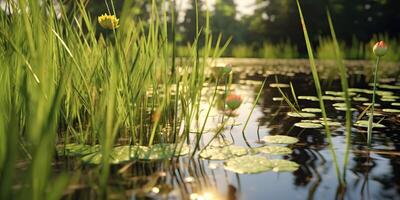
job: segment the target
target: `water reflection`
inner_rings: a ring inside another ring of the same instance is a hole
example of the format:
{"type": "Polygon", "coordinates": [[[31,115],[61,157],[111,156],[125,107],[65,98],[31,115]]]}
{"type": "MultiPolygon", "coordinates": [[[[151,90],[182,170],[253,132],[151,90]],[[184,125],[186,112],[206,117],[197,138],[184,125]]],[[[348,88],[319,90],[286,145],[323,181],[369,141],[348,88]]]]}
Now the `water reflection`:
{"type": "MultiPolygon", "coordinates": [[[[312,80],[307,69],[300,68],[285,68],[276,74],[275,70],[244,68],[236,71],[233,77],[232,91],[242,95],[245,103],[236,111],[237,115],[229,117],[224,116],[224,105],[223,100],[227,90],[222,87],[219,89],[218,100],[211,112],[210,117],[205,129],[207,133],[202,139],[201,143],[202,147],[214,136],[216,131],[225,120],[229,121],[227,126],[221,129],[222,134],[218,135],[219,140],[241,146],[248,146],[255,147],[260,146],[260,138],[269,135],[288,135],[296,137],[301,141],[292,146],[293,151],[291,155],[277,157],[296,162],[302,166],[296,171],[282,173],[268,172],[250,175],[242,174],[237,174],[224,170],[222,161],[213,161],[184,157],[170,161],[146,162],[135,162],[113,167],[108,189],[110,199],[229,199],[264,199],[268,198],[277,199],[400,199],[400,140],[398,124],[384,121],[387,128],[381,131],[376,131],[373,136],[373,148],[370,152],[366,147],[366,134],[362,129],[353,128],[351,153],[346,175],[347,186],[345,189],[339,186],[331,153],[328,148],[324,129],[304,129],[292,126],[301,120],[285,115],[290,109],[284,101],[273,101],[273,97],[282,96],[277,89],[268,87],[270,83],[275,83],[276,79],[283,83],[292,82],[297,96],[301,95],[314,96],[315,92],[312,80]],[[268,75],[266,86],[251,118],[247,129],[242,133],[243,125],[251,108],[262,81],[268,75]]],[[[70,189],[64,198],[71,198],[96,199],[96,181],[91,174],[95,174],[99,171],[94,167],[84,167],[75,187],[70,189]]],[[[334,109],[331,105],[333,101],[326,101],[329,118],[342,124],[338,127],[332,127],[333,145],[337,153],[339,164],[342,164],[345,151],[344,120],[345,113],[334,109]]],[[[364,74],[353,73],[349,78],[351,87],[356,88],[368,88],[368,83],[364,74]]],[[[203,115],[199,117],[199,122],[192,127],[193,134],[198,131],[204,119],[204,114],[210,106],[206,97],[201,108],[203,115]]],[[[340,91],[340,84],[335,80],[323,81],[324,90],[340,91]]],[[[318,102],[299,100],[301,108],[318,108],[318,102]]],[[[78,168],[71,162],[62,162],[64,166],[72,171],[78,168]]],[[[353,123],[364,108],[359,106],[357,111],[353,113],[353,123]]],[[[206,96],[212,96],[213,89],[203,91],[206,96]]],[[[291,97],[291,91],[285,88],[284,92],[291,97]]],[[[357,106],[357,102],[352,102],[357,106]]]]}

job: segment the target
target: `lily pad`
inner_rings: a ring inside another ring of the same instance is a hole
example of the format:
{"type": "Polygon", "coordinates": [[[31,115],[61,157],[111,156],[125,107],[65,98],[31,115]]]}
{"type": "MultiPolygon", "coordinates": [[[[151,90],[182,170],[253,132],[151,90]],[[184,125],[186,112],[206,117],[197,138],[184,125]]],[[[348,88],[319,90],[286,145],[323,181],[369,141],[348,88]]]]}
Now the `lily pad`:
{"type": "MultiPolygon", "coordinates": [[[[334,107],[336,110],[341,111],[347,111],[347,108],[345,107],[334,107]]],[[[357,111],[357,109],[355,108],[350,108],[350,111],[354,112],[352,111],[357,111]]]]}
{"type": "Polygon", "coordinates": [[[361,102],[365,102],[369,101],[369,99],[365,97],[353,97],[353,101],[361,102]]]}
{"type": "Polygon", "coordinates": [[[336,103],[332,104],[332,106],[337,107],[346,107],[346,103],[336,103]]]}
{"type": "Polygon", "coordinates": [[[271,83],[269,86],[269,87],[274,88],[288,88],[291,86],[289,84],[277,83],[271,83]]]}
{"type": "Polygon", "coordinates": [[[291,117],[302,118],[312,118],[316,116],[316,115],[312,113],[302,112],[288,112],[287,115],[291,117]]]}
{"type": "Polygon", "coordinates": [[[289,136],[277,135],[273,136],[265,136],[263,139],[265,142],[275,144],[293,144],[298,142],[299,140],[297,138],[289,136]]]}
{"type": "Polygon", "coordinates": [[[273,169],[271,169],[275,172],[290,172],[295,171],[299,168],[299,164],[296,163],[296,162],[285,160],[277,159],[273,159],[275,160],[269,160],[271,161],[273,165],[273,169]]]}
{"type": "Polygon", "coordinates": [[[273,99],[271,100],[276,101],[281,101],[285,100],[281,97],[273,97],[273,99]]]}
{"type": "MultiPolygon", "coordinates": [[[[372,105],[372,103],[363,103],[364,106],[368,106],[372,105]]],[[[380,107],[381,105],[377,103],[375,103],[374,106],[376,107],[380,107]]]]}
{"type": "Polygon", "coordinates": [[[287,155],[292,153],[293,152],[290,148],[282,146],[261,146],[263,147],[255,148],[256,152],[264,153],[274,155],[287,155]]]}
{"type": "Polygon", "coordinates": [[[298,96],[298,99],[301,100],[318,101],[320,100],[315,96],[298,96]]]}
{"type": "Polygon", "coordinates": [[[400,106],[400,102],[395,102],[390,105],[394,106],[400,106]]]}
{"type": "Polygon", "coordinates": [[[396,85],[382,84],[383,85],[379,85],[378,87],[384,89],[389,89],[400,90],[400,85],[396,85]]]}
{"type": "Polygon", "coordinates": [[[400,113],[400,109],[382,109],[383,112],[392,113],[400,113]]]}
{"type": "Polygon", "coordinates": [[[397,99],[385,98],[381,98],[381,101],[384,102],[395,102],[396,100],[397,99]]]}
{"type": "Polygon", "coordinates": [[[306,129],[314,129],[323,128],[323,125],[318,123],[312,123],[302,122],[298,122],[300,123],[295,123],[294,126],[306,129]]]}
{"type": "MultiPolygon", "coordinates": [[[[368,120],[360,120],[358,121],[353,125],[357,127],[368,128],[368,124],[369,124],[368,120]]],[[[377,123],[373,123],[373,128],[385,128],[386,126],[382,124],[377,123]]]]}
{"type": "Polygon", "coordinates": [[[382,99],[399,99],[400,97],[398,96],[388,95],[390,96],[381,96],[382,99]]]}
{"type": "MultiPolygon", "coordinates": [[[[171,158],[175,156],[180,156],[188,154],[190,150],[187,145],[163,144],[156,144],[150,147],[144,146],[128,146],[130,145],[116,147],[111,150],[110,154],[110,158],[109,163],[116,164],[131,160],[160,160],[167,159],[171,158]]],[[[82,157],[82,161],[93,164],[99,164],[102,160],[102,152],[96,152],[82,157]]]]}
{"type": "Polygon", "coordinates": [[[337,97],[333,96],[324,95],[322,98],[324,99],[322,100],[332,101],[336,101],[337,99],[337,97]]]}
{"type": "Polygon", "coordinates": [[[233,157],[242,156],[248,154],[248,149],[243,147],[230,145],[232,146],[227,146],[220,148],[208,148],[204,149],[200,152],[199,156],[204,159],[215,160],[225,160],[233,157]]]}
{"type": "Polygon", "coordinates": [[[320,108],[304,108],[303,107],[302,112],[315,113],[321,113],[322,112],[320,108]]]}
{"type": "Polygon", "coordinates": [[[227,170],[242,174],[249,174],[260,173],[268,171],[272,169],[273,165],[271,161],[266,158],[260,156],[248,155],[250,156],[245,156],[233,158],[226,161],[223,167],[227,170]]]}
{"type": "MultiPolygon", "coordinates": [[[[340,126],[343,125],[339,122],[327,121],[328,126],[333,126],[331,127],[340,126]]],[[[321,124],[324,125],[324,123],[325,122],[321,121],[321,124]]]]}

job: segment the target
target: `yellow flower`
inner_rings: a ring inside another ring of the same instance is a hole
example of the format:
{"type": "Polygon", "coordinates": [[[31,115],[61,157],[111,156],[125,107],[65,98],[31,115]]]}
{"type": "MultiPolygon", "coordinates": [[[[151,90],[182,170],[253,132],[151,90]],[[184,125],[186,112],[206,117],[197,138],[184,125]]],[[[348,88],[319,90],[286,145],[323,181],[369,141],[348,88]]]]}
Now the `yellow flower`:
{"type": "Polygon", "coordinates": [[[101,27],[112,30],[118,28],[119,26],[119,19],[114,15],[102,14],[104,15],[102,15],[98,17],[98,21],[101,27]]]}

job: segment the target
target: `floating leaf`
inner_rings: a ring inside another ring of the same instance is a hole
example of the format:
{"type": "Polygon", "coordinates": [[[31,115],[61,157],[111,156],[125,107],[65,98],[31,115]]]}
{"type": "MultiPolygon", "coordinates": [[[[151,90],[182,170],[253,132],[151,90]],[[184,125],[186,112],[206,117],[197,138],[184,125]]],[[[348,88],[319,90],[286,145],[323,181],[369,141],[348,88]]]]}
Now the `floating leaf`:
{"type": "MultiPolygon", "coordinates": [[[[360,120],[358,121],[353,125],[357,127],[368,128],[369,123],[368,120],[360,120]]],[[[385,128],[386,126],[382,124],[377,123],[373,123],[373,128],[385,128]]]]}
{"type": "Polygon", "coordinates": [[[306,129],[314,129],[323,128],[323,125],[318,123],[312,123],[302,122],[298,122],[300,123],[295,123],[294,126],[306,129]]]}
{"type": "Polygon", "coordinates": [[[290,172],[295,171],[299,168],[299,164],[296,163],[296,162],[285,160],[277,159],[273,159],[275,160],[269,160],[271,161],[273,165],[273,169],[271,169],[275,172],[290,172]]]}
{"type": "Polygon", "coordinates": [[[312,118],[316,116],[316,115],[312,113],[300,112],[288,112],[287,115],[291,117],[302,118],[312,118]]]}
{"type": "Polygon", "coordinates": [[[364,97],[353,97],[353,100],[356,101],[361,102],[365,102],[369,101],[369,99],[364,97]]]}
{"type": "Polygon", "coordinates": [[[263,146],[255,149],[256,151],[257,152],[269,154],[276,155],[287,155],[292,153],[292,150],[290,148],[281,146],[263,146]]]}
{"type": "Polygon", "coordinates": [[[382,109],[383,112],[392,113],[400,113],[400,109],[382,109]]]}
{"type": "Polygon", "coordinates": [[[395,102],[396,100],[397,99],[385,98],[381,98],[381,101],[384,102],[395,102]]]}
{"type": "Polygon", "coordinates": [[[369,93],[371,91],[372,93],[372,90],[365,89],[359,88],[349,88],[348,90],[349,92],[362,93],[369,93]]]}
{"type": "Polygon", "coordinates": [[[298,139],[294,137],[280,135],[276,135],[274,136],[265,136],[263,139],[264,141],[268,143],[279,144],[293,144],[298,142],[298,139]]]}
{"type": "Polygon", "coordinates": [[[324,95],[322,98],[324,99],[322,100],[334,101],[338,98],[337,97],[324,95]]]}
{"type": "MultiPolygon", "coordinates": [[[[142,146],[128,146],[130,145],[116,147],[111,150],[110,155],[109,162],[113,164],[117,164],[131,160],[158,160],[169,159],[175,156],[180,156],[188,154],[190,150],[187,145],[173,144],[156,144],[150,147],[142,146]]],[[[102,152],[96,152],[82,157],[82,161],[93,164],[97,164],[101,163],[102,159],[102,152]]]]}
{"type": "MultiPolygon", "coordinates": [[[[344,92],[330,91],[326,91],[325,94],[330,95],[344,97],[344,92]]],[[[356,95],[356,93],[349,91],[348,90],[348,95],[351,96],[352,96],[356,95]]]]}
{"type": "Polygon", "coordinates": [[[303,107],[302,112],[315,113],[321,113],[322,112],[320,108],[304,108],[303,107]]]}
{"type": "Polygon", "coordinates": [[[258,156],[250,155],[249,156],[245,156],[233,158],[226,161],[223,167],[227,170],[232,171],[236,173],[245,174],[260,173],[271,170],[273,166],[272,162],[266,158],[258,156]]]}
{"type": "MultiPolygon", "coordinates": [[[[347,111],[347,107],[334,107],[336,110],[341,111],[347,111]]],[[[350,108],[350,111],[357,111],[357,109],[355,108],[350,108]]]]}
{"type": "Polygon", "coordinates": [[[381,96],[382,99],[394,99],[395,100],[400,98],[399,96],[396,96],[391,95],[387,96],[381,96]]]}
{"type": "Polygon", "coordinates": [[[204,159],[215,160],[225,160],[234,157],[238,156],[242,156],[248,154],[248,149],[243,147],[230,145],[232,146],[227,146],[220,148],[208,148],[204,149],[200,152],[199,156],[204,159]]]}
{"type": "Polygon", "coordinates": [[[315,96],[298,96],[298,99],[303,100],[315,101],[319,101],[319,99],[315,96]]]}
{"type": "MultiPolygon", "coordinates": [[[[336,126],[340,126],[343,125],[339,122],[327,121],[328,126],[332,126],[332,127],[336,126]]],[[[324,123],[322,120],[321,123],[322,124],[324,125],[324,123]]]]}
{"type": "Polygon", "coordinates": [[[400,102],[395,102],[390,105],[394,106],[400,106],[400,102]]]}
{"type": "Polygon", "coordinates": [[[376,94],[380,96],[393,96],[394,93],[390,91],[376,91],[376,94]]]}
{"type": "MultiPolygon", "coordinates": [[[[368,106],[372,105],[372,103],[363,103],[364,106],[368,106]]],[[[374,106],[376,107],[380,107],[381,105],[377,103],[375,103],[374,106]]]]}
{"type": "Polygon", "coordinates": [[[346,103],[336,103],[332,104],[334,107],[346,107],[347,106],[346,103]]]}
{"type": "Polygon", "coordinates": [[[271,100],[276,101],[283,101],[284,100],[283,97],[273,97],[273,99],[271,100]]]}
{"type": "Polygon", "coordinates": [[[269,86],[269,87],[274,88],[288,88],[291,86],[289,84],[277,83],[271,83],[269,86]]]}
{"type": "Polygon", "coordinates": [[[381,86],[381,84],[377,86],[380,88],[385,89],[389,89],[400,90],[400,85],[396,85],[382,84],[381,86]]]}

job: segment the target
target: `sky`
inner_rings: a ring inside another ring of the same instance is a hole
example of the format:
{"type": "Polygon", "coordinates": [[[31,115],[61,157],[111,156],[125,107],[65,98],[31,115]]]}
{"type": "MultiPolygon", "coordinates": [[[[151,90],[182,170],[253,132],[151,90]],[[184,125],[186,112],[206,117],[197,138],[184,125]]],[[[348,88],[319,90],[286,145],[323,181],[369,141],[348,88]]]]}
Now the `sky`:
{"type": "MultiPolygon", "coordinates": [[[[239,18],[244,15],[249,15],[253,14],[255,6],[254,5],[256,0],[234,0],[237,6],[238,16],[239,18]]],[[[184,15],[184,11],[189,7],[190,0],[176,0],[177,5],[179,10],[180,10],[180,17],[184,17],[181,15],[184,15]]],[[[214,5],[216,0],[208,0],[208,3],[210,7],[211,10],[213,6],[214,5]]],[[[202,0],[204,1],[206,0],[202,0]]]]}

